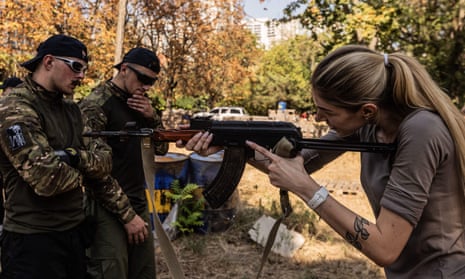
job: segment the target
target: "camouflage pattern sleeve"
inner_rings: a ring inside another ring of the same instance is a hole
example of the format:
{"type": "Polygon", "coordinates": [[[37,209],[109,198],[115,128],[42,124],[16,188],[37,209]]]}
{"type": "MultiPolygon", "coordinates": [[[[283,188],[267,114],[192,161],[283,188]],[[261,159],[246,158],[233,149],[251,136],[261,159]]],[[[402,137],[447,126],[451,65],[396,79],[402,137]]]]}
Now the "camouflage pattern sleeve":
{"type": "Polygon", "coordinates": [[[115,214],[122,223],[125,224],[129,222],[135,217],[136,213],[131,206],[128,198],[123,191],[117,181],[117,180],[110,176],[106,176],[105,178],[97,180],[84,180],[85,186],[91,188],[92,190],[90,194],[96,200],[105,208],[112,213],[115,214]]]}
{"type": "MultiPolygon", "coordinates": [[[[102,138],[98,138],[84,137],[83,140],[85,149],[80,151],[80,162],[78,167],[83,173],[87,178],[92,178],[94,179],[103,177],[107,175],[111,172],[112,166],[112,152],[111,148],[102,138]]],[[[83,112],[82,116],[84,124],[84,133],[92,130],[88,125],[89,121],[88,122],[87,117],[83,112]]]]}
{"type": "MultiPolygon", "coordinates": [[[[156,155],[165,155],[168,151],[169,147],[169,143],[165,142],[158,142],[152,141],[153,143],[154,151],[156,155]]],[[[152,120],[151,118],[150,122],[149,127],[157,129],[162,129],[164,128],[162,120],[158,114],[154,111],[154,115],[152,120]]]]}
{"type": "Polygon", "coordinates": [[[79,171],[66,164],[54,153],[54,149],[49,145],[48,138],[41,124],[40,118],[31,105],[26,100],[12,96],[8,96],[0,99],[0,119],[2,119],[0,126],[0,142],[1,150],[24,181],[29,184],[37,195],[44,196],[51,196],[66,192],[81,186],[82,181],[82,177],[79,171]]]}
{"type": "Polygon", "coordinates": [[[98,97],[91,94],[80,102],[79,106],[82,112],[85,126],[92,130],[96,131],[105,130],[105,127],[108,120],[103,110],[100,106],[98,97]]]}
{"type": "MultiPolygon", "coordinates": [[[[122,223],[125,224],[132,220],[136,214],[131,206],[128,198],[121,188],[117,180],[110,176],[97,180],[90,179],[85,181],[85,186],[90,190],[90,194],[105,208],[117,216],[122,223]]],[[[101,108],[97,105],[97,101],[85,100],[80,103],[81,112],[82,111],[85,129],[94,130],[104,130],[106,125],[107,118],[101,108]]],[[[84,138],[86,146],[90,146],[91,150],[102,144],[106,146],[111,151],[111,147],[104,142],[104,139],[100,138],[89,138],[84,138]]]]}

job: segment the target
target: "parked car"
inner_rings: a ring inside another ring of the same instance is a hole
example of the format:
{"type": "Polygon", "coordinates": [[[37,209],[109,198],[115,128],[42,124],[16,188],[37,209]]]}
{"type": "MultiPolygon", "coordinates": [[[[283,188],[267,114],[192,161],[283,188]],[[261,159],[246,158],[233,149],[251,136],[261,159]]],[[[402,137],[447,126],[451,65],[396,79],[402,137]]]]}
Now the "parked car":
{"type": "Polygon", "coordinates": [[[208,112],[203,112],[195,113],[192,117],[192,118],[196,119],[200,119],[223,120],[246,120],[250,117],[246,110],[242,107],[216,107],[214,108],[208,112]]]}

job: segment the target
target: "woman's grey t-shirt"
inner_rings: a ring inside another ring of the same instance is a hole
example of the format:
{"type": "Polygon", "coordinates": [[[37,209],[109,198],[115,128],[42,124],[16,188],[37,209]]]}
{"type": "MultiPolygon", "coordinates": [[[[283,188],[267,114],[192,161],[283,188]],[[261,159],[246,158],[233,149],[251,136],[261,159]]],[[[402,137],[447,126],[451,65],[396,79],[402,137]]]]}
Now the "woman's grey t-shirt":
{"type": "MultiPolygon", "coordinates": [[[[455,145],[445,124],[437,114],[426,110],[417,110],[406,117],[400,126],[396,141],[397,150],[391,154],[373,153],[361,153],[361,183],[376,216],[378,216],[381,206],[401,216],[413,225],[414,229],[406,246],[395,263],[385,268],[386,276],[392,278],[465,278],[465,201],[460,178],[464,175],[457,170],[458,163],[455,154],[455,145]]],[[[367,125],[360,130],[360,142],[376,142],[375,126],[367,125]]],[[[318,158],[319,164],[326,163],[332,156],[328,153],[324,153],[318,158]]],[[[311,171],[320,168],[313,161],[306,161],[307,170],[311,171]]],[[[304,157],[314,156],[314,152],[306,151],[304,157]]],[[[328,138],[335,138],[335,134],[328,134],[328,138]]]]}

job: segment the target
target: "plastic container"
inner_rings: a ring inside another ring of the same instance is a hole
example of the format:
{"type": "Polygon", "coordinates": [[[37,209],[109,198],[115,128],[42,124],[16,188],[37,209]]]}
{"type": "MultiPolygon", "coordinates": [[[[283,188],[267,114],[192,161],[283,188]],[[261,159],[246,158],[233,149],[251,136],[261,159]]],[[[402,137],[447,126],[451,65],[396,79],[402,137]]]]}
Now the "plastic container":
{"type": "MultiPolygon", "coordinates": [[[[171,200],[164,194],[169,191],[174,180],[179,180],[181,187],[186,184],[188,177],[189,156],[179,153],[174,153],[170,152],[163,156],[155,155],[155,170],[154,185],[151,186],[154,187],[154,195],[153,199],[149,199],[149,212],[153,213],[153,206],[152,201],[153,201],[156,211],[162,223],[170,211],[172,206],[171,200]]],[[[146,193],[150,198],[150,192],[147,188],[146,193]]]]}
{"type": "MultiPolygon", "coordinates": [[[[190,154],[189,158],[190,162],[189,173],[189,182],[199,185],[201,190],[204,187],[210,185],[220,170],[223,159],[224,151],[219,152],[208,156],[202,156],[195,153],[190,154]]],[[[204,218],[205,226],[198,231],[201,233],[225,231],[233,222],[236,213],[236,209],[239,199],[237,188],[231,197],[220,207],[216,209],[212,209],[207,204],[204,211],[204,218]]]]}
{"type": "Polygon", "coordinates": [[[220,152],[207,156],[202,156],[196,153],[191,153],[189,157],[190,161],[189,178],[189,182],[198,184],[200,187],[204,187],[212,182],[216,176],[221,166],[224,152],[220,150],[220,152]]]}

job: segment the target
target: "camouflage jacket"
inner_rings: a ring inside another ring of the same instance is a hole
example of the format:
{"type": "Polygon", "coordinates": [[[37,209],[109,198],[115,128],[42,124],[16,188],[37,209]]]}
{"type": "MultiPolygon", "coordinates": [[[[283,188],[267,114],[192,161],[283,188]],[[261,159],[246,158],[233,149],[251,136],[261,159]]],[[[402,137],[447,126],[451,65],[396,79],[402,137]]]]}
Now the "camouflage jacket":
{"type": "MultiPolygon", "coordinates": [[[[116,86],[110,81],[106,81],[94,89],[90,95],[80,102],[80,106],[88,121],[87,125],[91,127],[94,131],[106,130],[111,131],[116,131],[123,130],[128,122],[136,123],[137,128],[163,128],[161,120],[159,116],[155,114],[152,118],[146,118],[140,113],[130,108],[127,104],[127,99],[131,96],[116,86]]],[[[145,190],[145,180],[141,152],[141,142],[140,138],[107,138],[106,141],[111,146],[112,150],[113,163],[112,176],[117,179],[123,190],[130,200],[131,204],[137,213],[142,213],[145,209],[147,205],[145,190]]],[[[165,154],[168,149],[168,143],[152,142],[155,154],[165,154]]]]}
{"type": "MultiPolygon", "coordinates": [[[[20,87],[14,89],[12,93],[0,100],[0,170],[3,176],[5,193],[5,219],[4,226],[6,230],[22,233],[34,233],[66,230],[74,227],[82,222],[84,218],[83,197],[83,187],[86,181],[105,181],[107,186],[101,186],[101,196],[107,198],[108,204],[119,198],[113,198],[121,189],[107,177],[111,170],[111,148],[101,140],[83,138],[82,133],[86,130],[79,107],[71,100],[65,99],[61,93],[46,91],[28,76],[20,87]],[[64,162],[55,152],[69,147],[79,150],[80,159],[77,166],[72,167],[64,162]]],[[[126,198],[127,208],[129,203],[126,198]]]]}

